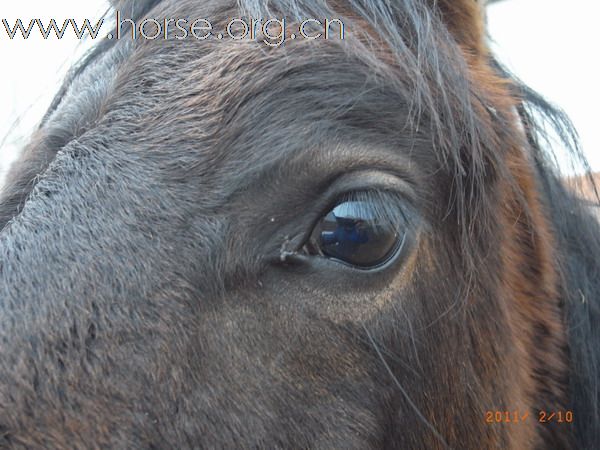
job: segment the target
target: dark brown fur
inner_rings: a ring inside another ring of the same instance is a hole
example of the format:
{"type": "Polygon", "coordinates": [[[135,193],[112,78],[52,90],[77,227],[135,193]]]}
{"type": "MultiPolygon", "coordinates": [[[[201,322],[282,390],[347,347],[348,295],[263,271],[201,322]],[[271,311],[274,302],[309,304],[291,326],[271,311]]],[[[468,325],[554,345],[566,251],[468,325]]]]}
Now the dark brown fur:
{"type": "Polygon", "coordinates": [[[323,2],[204,1],[117,1],[130,17],[209,17],[217,24],[239,15],[288,15],[290,25],[305,17],[343,17],[349,30],[346,41],[288,41],[283,48],[271,49],[251,42],[141,41],[103,42],[73,71],[8,180],[0,200],[0,444],[13,448],[246,448],[552,449],[590,448],[599,443],[597,367],[600,355],[588,349],[597,345],[598,259],[575,263],[585,248],[599,251],[598,226],[559,184],[537,140],[539,132],[527,108],[536,104],[554,119],[559,114],[497,66],[486,45],[483,7],[475,1],[323,2]],[[323,257],[301,255],[297,247],[284,259],[281,250],[298,243],[326,210],[342,180],[351,185],[368,171],[368,190],[400,191],[389,206],[417,218],[409,222],[415,245],[403,261],[376,272],[355,270],[323,257]],[[528,411],[531,420],[516,424],[486,424],[486,411],[528,411]],[[575,410],[575,424],[539,424],[537,412],[575,410]],[[586,225],[576,229],[569,216],[586,225]]]}

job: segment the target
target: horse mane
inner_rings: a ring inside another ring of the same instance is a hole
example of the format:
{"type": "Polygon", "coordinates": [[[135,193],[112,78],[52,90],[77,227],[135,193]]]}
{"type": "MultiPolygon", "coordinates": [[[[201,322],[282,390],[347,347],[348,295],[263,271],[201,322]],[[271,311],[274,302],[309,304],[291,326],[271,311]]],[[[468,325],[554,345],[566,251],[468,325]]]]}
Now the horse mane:
{"type": "MultiPolygon", "coordinates": [[[[371,63],[373,75],[387,81],[393,79],[390,73],[402,64],[404,71],[398,89],[406,94],[409,113],[407,130],[416,130],[425,122],[431,133],[436,156],[453,176],[454,182],[449,204],[455,211],[465,258],[472,258],[470,250],[481,237],[473,234],[472,222],[491,223],[496,212],[487,207],[491,179],[505,178],[508,183],[515,183],[504,161],[505,154],[497,150],[499,139],[518,144],[530,153],[538,181],[540,200],[548,213],[556,240],[562,302],[567,319],[571,364],[570,380],[572,408],[575,412],[576,437],[579,448],[593,448],[600,439],[600,305],[600,225],[577,194],[567,189],[553,160],[557,157],[546,139],[548,127],[559,135],[572,160],[580,163],[589,174],[590,169],[577,142],[577,136],[570,121],[564,114],[512,75],[490,56],[488,62],[499,82],[509,87],[526,138],[510,135],[517,117],[497,109],[488,92],[463,75],[469,71],[468,63],[458,48],[467,46],[466,42],[450,45],[454,38],[443,25],[442,13],[435,13],[436,1],[410,0],[391,2],[380,0],[349,0],[343,3],[320,0],[239,0],[237,5],[244,15],[255,17],[276,17],[275,11],[285,11],[295,18],[316,17],[338,17],[341,13],[351,22],[364,25],[364,37],[375,29],[389,51],[385,64],[372,46],[357,38],[355,51],[362,59],[371,63]]],[[[115,45],[116,41],[104,40],[74,67],[42,121],[41,128],[58,108],[72,82],[89,65],[115,45]]],[[[169,0],[121,1],[112,3],[136,21],[169,0]]],[[[467,267],[474,271],[480,261],[468,259],[467,267]]]]}
{"type": "MultiPolygon", "coordinates": [[[[589,165],[579,146],[576,131],[565,113],[549,103],[545,99],[512,76],[516,86],[520,89],[523,100],[519,112],[535,161],[542,188],[542,200],[550,214],[559,253],[558,265],[560,270],[562,297],[567,320],[570,357],[570,381],[571,407],[576,413],[575,432],[577,448],[594,448],[600,440],[600,345],[600,264],[600,225],[596,217],[592,215],[589,204],[576,191],[565,186],[564,177],[552,162],[556,155],[549,145],[548,130],[556,133],[573,161],[582,165],[598,201],[598,190],[589,165]],[[544,122],[550,125],[550,130],[544,127],[544,122]]],[[[507,71],[496,65],[506,76],[510,76],[507,71]]]]}

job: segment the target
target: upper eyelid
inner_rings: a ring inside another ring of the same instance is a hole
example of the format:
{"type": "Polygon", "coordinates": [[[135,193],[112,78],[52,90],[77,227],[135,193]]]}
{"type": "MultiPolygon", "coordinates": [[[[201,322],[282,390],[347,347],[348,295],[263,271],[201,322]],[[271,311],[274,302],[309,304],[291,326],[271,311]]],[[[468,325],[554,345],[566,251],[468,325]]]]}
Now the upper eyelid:
{"type": "Polygon", "coordinates": [[[287,159],[283,161],[277,159],[262,167],[260,171],[243,178],[243,183],[232,186],[224,199],[231,203],[251,192],[264,193],[265,189],[275,196],[282,191],[281,186],[288,187],[296,199],[303,196],[314,205],[318,200],[358,188],[395,188],[414,205],[419,204],[420,185],[423,177],[418,165],[401,153],[377,146],[369,147],[369,153],[365,154],[363,145],[350,144],[346,145],[339,144],[335,147],[328,147],[303,151],[296,155],[291,162],[287,159]],[[272,186],[277,186],[277,191],[269,191],[272,186]],[[376,179],[370,180],[373,175],[376,179]]]}
{"type": "Polygon", "coordinates": [[[385,192],[393,192],[405,198],[411,203],[416,201],[416,194],[411,182],[405,178],[391,171],[375,169],[362,169],[344,173],[337,177],[330,185],[329,191],[333,190],[337,192],[339,197],[345,193],[374,191],[385,192]]]}

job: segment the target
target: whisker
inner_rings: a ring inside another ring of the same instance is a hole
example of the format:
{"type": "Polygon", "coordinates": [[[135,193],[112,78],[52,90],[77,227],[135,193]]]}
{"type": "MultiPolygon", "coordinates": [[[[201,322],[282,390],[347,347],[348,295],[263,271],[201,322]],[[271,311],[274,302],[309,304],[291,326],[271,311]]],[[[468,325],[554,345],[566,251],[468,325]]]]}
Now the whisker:
{"type": "Polygon", "coordinates": [[[365,325],[361,324],[371,344],[377,353],[378,357],[382,362],[388,373],[406,400],[417,416],[443,445],[447,449],[452,449],[446,442],[444,438],[434,426],[428,420],[419,409],[417,405],[415,404],[392,371],[371,334],[365,325]]]}

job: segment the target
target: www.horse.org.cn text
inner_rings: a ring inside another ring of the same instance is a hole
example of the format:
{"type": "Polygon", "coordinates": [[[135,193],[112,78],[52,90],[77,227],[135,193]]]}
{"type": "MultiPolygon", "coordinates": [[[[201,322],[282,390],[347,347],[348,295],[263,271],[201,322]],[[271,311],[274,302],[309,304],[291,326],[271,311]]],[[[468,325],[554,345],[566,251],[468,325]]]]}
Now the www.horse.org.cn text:
{"type": "Polygon", "coordinates": [[[247,40],[261,42],[268,46],[278,47],[288,40],[345,39],[345,26],[341,19],[308,19],[292,23],[284,17],[264,19],[246,18],[235,18],[230,20],[222,27],[218,27],[205,17],[192,20],[184,18],[167,18],[160,20],[148,18],[138,22],[125,18],[117,10],[115,24],[107,35],[101,32],[105,24],[105,18],[100,19],[95,25],[87,18],[81,24],[74,18],[65,19],[61,24],[55,18],[47,21],[38,18],[29,20],[17,19],[12,23],[2,18],[2,28],[0,35],[12,39],[28,39],[37,33],[45,39],[62,39],[70,34],[78,39],[89,37],[93,39],[105,38],[111,40],[115,39],[176,40],[194,39],[199,40],[229,40],[240,41],[247,40]]]}

